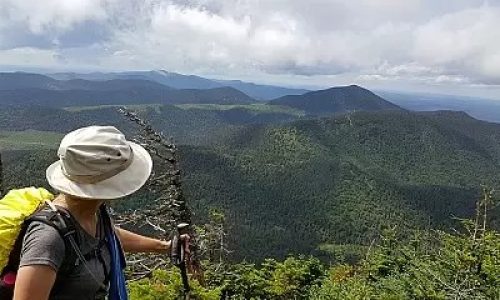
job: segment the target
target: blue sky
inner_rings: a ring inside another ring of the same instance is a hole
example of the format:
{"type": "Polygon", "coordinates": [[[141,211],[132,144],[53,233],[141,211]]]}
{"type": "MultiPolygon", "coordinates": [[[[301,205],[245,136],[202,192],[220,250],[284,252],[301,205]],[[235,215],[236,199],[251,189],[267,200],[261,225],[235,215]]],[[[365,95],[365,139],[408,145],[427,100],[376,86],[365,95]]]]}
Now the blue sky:
{"type": "Polygon", "coordinates": [[[401,90],[480,96],[500,99],[500,1],[446,0],[231,0],[0,0],[0,66],[2,70],[107,71],[164,69],[170,71],[216,78],[237,79],[265,83],[307,87],[322,87],[355,83],[376,89],[401,90]]]}

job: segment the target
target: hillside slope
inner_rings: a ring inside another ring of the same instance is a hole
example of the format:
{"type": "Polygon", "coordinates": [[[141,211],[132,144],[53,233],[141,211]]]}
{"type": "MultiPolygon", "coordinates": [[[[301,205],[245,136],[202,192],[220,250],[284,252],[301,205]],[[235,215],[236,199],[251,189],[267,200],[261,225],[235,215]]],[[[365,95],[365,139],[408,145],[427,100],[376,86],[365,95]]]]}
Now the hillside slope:
{"type": "MultiPolygon", "coordinates": [[[[245,125],[252,124],[266,124],[281,123],[296,120],[297,115],[276,111],[256,110],[239,108],[221,109],[202,109],[205,105],[186,104],[177,106],[169,105],[133,105],[127,106],[147,119],[158,129],[174,139],[177,144],[185,144],[203,146],[225,144],[228,135],[245,125]]],[[[103,125],[114,125],[127,133],[132,132],[132,124],[126,121],[118,112],[119,105],[113,106],[90,106],[62,108],[33,105],[29,106],[9,105],[3,105],[0,111],[0,131],[14,132],[30,130],[37,130],[61,133],[65,133],[80,127],[98,124],[103,125]]],[[[242,107],[254,107],[252,106],[242,105],[242,107]]],[[[210,106],[219,107],[216,105],[210,104],[210,106]]]]}
{"type": "MultiPolygon", "coordinates": [[[[393,112],[355,113],[350,120],[343,118],[303,121],[286,126],[257,127],[247,128],[231,137],[231,147],[222,151],[210,149],[188,149],[183,152],[186,188],[198,214],[214,207],[224,210],[230,223],[230,245],[235,249],[234,258],[260,259],[266,255],[282,257],[291,252],[324,254],[347,249],[356,245],[368,245],[385,227],[396,225],[401,231],[417,227],[445,228],[454,226],[453,218],[471,216],[481,184],[497,184],[500,179],[500,126],[478,121],[460,113],[445,112],[431,115],[393,112]]],[[[497,211],[492,220],[498,227],[500,215],[497,211]]]]}

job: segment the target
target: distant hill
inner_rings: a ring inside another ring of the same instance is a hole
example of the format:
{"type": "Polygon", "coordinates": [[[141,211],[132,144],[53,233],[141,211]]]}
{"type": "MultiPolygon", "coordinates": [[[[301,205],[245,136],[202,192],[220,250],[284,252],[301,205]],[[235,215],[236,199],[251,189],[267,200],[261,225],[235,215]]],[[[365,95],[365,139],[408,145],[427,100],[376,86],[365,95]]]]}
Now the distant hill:
{"type": "Polygon", "coordinates": [[[269,104],[274,105],[283,105],[302,110],[312,115],[332,115],[330,114],[358,111],[398,110],[402,110],[398,106],[387,101],[379,96],[368,90],[356,85],[334,87],[329,89],[311,92],[301,95],[294,95],[286,96],[270,101],[269,104]]]}
{"type": "Polygon", "coordinates": [[[47,89],[59,89],[58,84],[59,81],[47,76],[36,74],[20,72],[13,73],[0,73],[0,90],[26,89],[30,88],[47,89]]]}
{"type": "Polygon", "coordinates": [[[202,104],[208,103],[215,104],[246,104],[255,102],[255,100],[238,90],[230,87],[221,87],[204,90],[198,89],[178,90],[153,81],[141,79],[116,79],[101,81],[94,81],[81,79],[57,80],[43,75],[24,73],[0,73],[0,104],[31,105],[58,107],[119,104],[142,104],[146,103],[177,104],[187,103],[202,104]]]}
{"type": "Polygon", "coordinates": [[[80,73],[60,73],[48,74],[50,77],[61,80],[81,79],[90,80],[132,79],[136,79],[149,80],[178,89],[209,89],[223,87],[232,87],[258,100],[268,100],[280,97],[286,95],[299,95],[308,92],[307,90],[289,88],[267,85],[262,85],[235,80],[214,80],[192,75],[185,75],[161,70],[157,71],[141,71],[110,73],[105,73],[97,72],[84,74],[80,73]]]}
{"type": "Polygon", "coordinates": [[[500,123],[500,99],[497,100],[460,96],[423,93],[409,93],[385,91],[376,91],[379,95],[392,102],[406,109],[417,111],[427,111],[446,110],[463,111],[478,119],[493,122],[500,123]]]}
{"type": "Polygon", "coordinates": [[[235,80],[215,80],[223,85],[232,87],[237,89],[253,97],[258,100],[268,100],[275,99],[287,95],[301,95],[309,92],[309,90],[301,89],[295,89],[275,86],[267,85],[262,85],[235,80]]]}
{"type": "Polygon", "coordinates": [[[101,91],[105,91],[122,90],[134,88],[155,89],[159,89],[163,90],[172,88],[153,81],[141,79],[115,79],[99,81],[86,80],[82,79],[57,80],[44,75],[28,73],[19,72],[15,73],[0,73],[0,90],[11,90],[34,89],[57,90],[78,90],[101,91]]]}

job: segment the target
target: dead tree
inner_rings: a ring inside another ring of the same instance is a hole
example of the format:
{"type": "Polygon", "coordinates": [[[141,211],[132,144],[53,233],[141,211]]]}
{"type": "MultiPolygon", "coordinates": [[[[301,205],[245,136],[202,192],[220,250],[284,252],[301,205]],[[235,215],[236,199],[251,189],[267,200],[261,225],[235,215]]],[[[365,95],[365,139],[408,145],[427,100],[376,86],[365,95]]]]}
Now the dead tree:
{"type": "MultiPolygon", "coordinates": [[[[127,118],[140,127],[140,134],[134,141],[144,147],[151,155],[155,163],[155,169],[152,174],[148,188],[152,195],[156,198],[139,211],[133,211],[117,216],[118,222],[124,224],[131,224],[135,226],[142,226],[147,225],[164,236],[177,229],[180,224],[189,225],[185,230],[192,237],[191,254],[187,263],[190,273],[203,284],[203,278],[197,255],[196,234],[191,221],[192,214],[188,206],[182,189],[181,174],[177,160],[177,148],[175,144],[168,140],[159,132],[155,131],[153,127],[135,113],[121,107],[120,112],[127,118]]],[[[153,270],[166,266],[168,263],[163,256],[153,255],[146,256],[142,255],[135,255],[130,258],[129,265],[131,269],[131,278],[139,278],[150,275],[153,270]]]]}
{"type": "Polygon", "coordinates": [[[204,225],[200,230],[199,237],[200,244],[199,246],[201,255],[206,259],[207,259],[210,264],[215,266],[215,270],[216,272],[224,267],[227,255],[231,253],[228,247],[226,239],[227,235],[226,230],[226,221],[224,213],[218,210],[211,210],[209,214],[209,223],[204,225]]]}

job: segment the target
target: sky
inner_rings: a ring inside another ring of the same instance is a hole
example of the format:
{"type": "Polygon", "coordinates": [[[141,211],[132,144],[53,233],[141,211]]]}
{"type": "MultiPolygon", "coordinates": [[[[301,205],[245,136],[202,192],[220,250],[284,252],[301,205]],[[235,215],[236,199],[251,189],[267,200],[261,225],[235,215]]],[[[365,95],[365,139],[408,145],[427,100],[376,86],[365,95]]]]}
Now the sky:
{"type": "Polygon", "coordinates": [[[359,84],[373,89],[466,95],[500,99],[500,0],[212,0],[0,0],[0,71],[76,71],[81,72],[139,70],[163,70],[223,79],[239,79],[253,82],[312,88],[317,88],[348,84],[359,84]]]}

